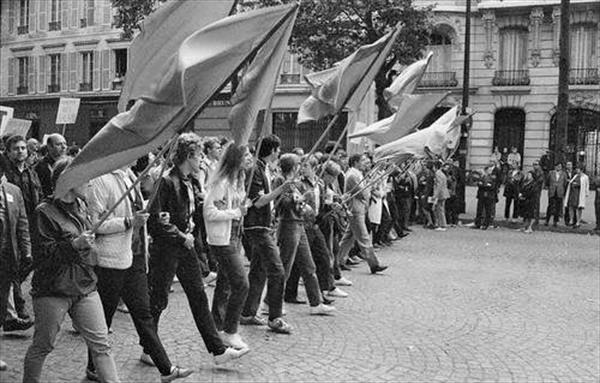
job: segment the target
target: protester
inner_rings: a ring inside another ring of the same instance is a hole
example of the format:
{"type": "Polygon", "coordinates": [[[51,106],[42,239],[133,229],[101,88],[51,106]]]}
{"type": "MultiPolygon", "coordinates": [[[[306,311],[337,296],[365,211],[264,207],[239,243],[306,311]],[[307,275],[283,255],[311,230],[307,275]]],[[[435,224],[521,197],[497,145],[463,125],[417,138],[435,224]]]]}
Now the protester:
{"type": "MultiPolygon", "coordinates": [[[[46,357],[52,350],[65,315],[68,312],[77,331],[81,334],[92,354],[99,378],[102,382],[120,382],[108,339],[108,331],[101,302],[96,286],[97,278],[93,268],[93,261],[90,251],[94,243],[94,235],[89,230],[91,225],[84,199],[88,183],[68,191],[64,196],[50,199],[37,207],[41,251],[34,260],[34,272],[32,283],[33,306],[36,318],[33,340],[25,356],[24,363],[23,383],[40,382],[43,367],[46,357]]],[[[56,160],[50,182],[54,184],[61,173],[71,162],[70,158],[56,160]]]]}
{"type": "Polygon", "coordinates": [[[52,183],[52,168],[55,162],[66,155],[67,145],[65,138],[61,135],[57,133],[48,136],[46,145],[47,153],[38,163],[35,168],[35,170],[40,180],[42,188],[42,193],[44,198],[48,198],[53,194],[54,186],[52,183]]]}
{"type": "Polygon", "coordinates": [[[437,169],[435,173],[433,195],[433,206],[435,217],[436,227],[435,231],[447,231],[446,212],[445,205],[446,201],[450,196],[447,177],[445,170],[447,171],[447,167],[442,167],[439,163],[435,165],[437,169]]]}
{"type": "Polygon", "coordinates": [[[525,175],[519,190],[519,209],[520,215],[524,220],[524,226],[520,229],[529,234],[533,232],[532,227],[534,223],[535,205],[535,200],[537,193],[537,187],[535,171],[530,169],[525,175]]]}
{"type": "Polygon", "coordinates": [[[27,141],[27,148],[28,156],[26,161],[28,166],[32,167],[30,168],[35,168],[40,158],[39,156],[40,144],[38,140],[34,138],[29,138],[27,141]]]}
{"type": "Polygon", "coordinates": [[[458,220],[459,212],[457,192],[458,174],[458,168],[454,166],[453,162],[447,162],[444,166],[447,171],[447,184],[449,193],[449,197],[446,201],[445,208],[445,213],[447,222],[452,228],[459,224],[458,220]]]}
{"type": "Polygon", "coordinates": [[[506,175],[504,191],[503,194],[505,198],[505,202],[504,219],[510,222],[514,222],[519,216],[519,190],[524,177],[523,174],[513,162],[510,172],[506,175]],[[510,214],[511,204],[512,206],[512,218],[510,214]]]}
{"type": "Polygon", "coordinates": [[[547,181],[548,187],[548,204],[546,214],[545,225],[548,226],[551,218],[554,217],[553,226],[556,227],[560,218],[561,218],[563,209],[563,200],[565,195],[569,180],[567,180],[566,175],[563,171],[561,163],[556,163],[553,170],[549,172],[547,181]]]}
{"type": "Polygon", "coordinates": [[[575,174],[569,181],[567,191],[565,197],[565,205],[569,210],[569,214],[573,219],[573,228],[579,228],[581,224],[582,213],[585,207],[587,197],[589,193],[589,178],[584,171],[584,165],[580,165],[575,168],[575,174]]]}
{"type": "Polygon", "coordinates": [[[478,229],[487,230],[489,226],[493,226],[495,205],[497,197],[496,186],[496,179],[493,173],[493,166],[489,165],[485,170],[484,174],[478,182],[477,200],[478,198],[476,218],[474,227],[478,229]]]}
{"type": "Polygon", "coordinates": [[[540,210],[540,204],[541,194],[545,184],[546,180],[544,172],[541,167],[538,161],[534,161],[533,164],[534,178],[536,187],[535,189],[536,193],[534,197],[534,224],[537,225],[539,224],[540,210]]]}
{"type": "MultiPolygon", "coordinates": [[[[568,184],[575,174],[572,161],[567,161],[565,164],[565,174],[567,182],[568,184]]],[[[570,215],[570,211],[569,207],[565,204],[564,211],[564,220],[565,226],[570,226],[571,222],[575,223],[575,217],[570,215]],[[573,218],[572,220],[570,219],[573,218]]]]}
{"type": "Polygon", "coordinates": [[[513,146],[512,146],[510,152],[507,157],[507,162],[509,166],[511,169],[516,167],[517,169],[521,169],[521,156],[517,149],[517,147],[513,146]]]}
{"type": "Polygon", "coordinates": [[[422,169],[420,174],[418,177],[418,191],[417,191],[419,207],[419,214],[425,229],[426,228],[432,229],[435,227],[432,215],[433,214],[432,207],[432,200],[435,178],[435,174],[433,170],[433,163],[429,160],[422,169]]]}
{"type": "Polygon", "coordinates": [[[197,328],[209,353],[214,354],[215,364],[222,364],[245,355],[248,350],[237,350],[225,346],[217,331],[214,321],[209,309],[208,300],[205,292],[198,259],[194,252],[194,238],[192,234],[194,224],[192,219],[196,207],[194,198],[193,183],[198,182],[190,175],[199,170],[201,158],[200,138],[192,133],[183,133],[177,139],[173,156],[173,167],[164,174],[159,184],[156,198],[149,207],[150,216],[148,222],[148,230],[153,239],[150,249],[149,275],[150,291],[150,305],[155,327],[158,327],[160,316],[167,306],[169,290],[176,274],[186,295],[197,328]]]}
{"type": "Polygon", "coordinates": [[[207,191],[204,207],[204,216],[207,232],[207,242],[219,265],[218,275],[212,303],[212,315],[216,326],[220,333],[224,343],[228,346],[238,349],[248,349],[248,345],[243,340],[238,331],[238,325],[249,288],[248,276],[245,271],[241,254],[241,220],[247,211],[245,193],[245,170],[249,169],[252,161],[251,155],[246,147],[232,144],[226,148],[221,160],[207,184],[207,191]]]}
{"type": "MultiPolygon", "coordinates": [[[[20,282],[20,271],[24,266],[32,264],[31,247],[29,232],[29,226],[24,201],[20,189],[15,185],[4,181],[4,170],[0,167],[0,327],[7,331],[5,319],[7,312],[7,305],[12,282],[20,282]]],[[[33,322],[27,320],[27,325],[19,327],[20,330],[26,330],[32,326],[33,322]]],[[[0,358],[0,371],[7,370],[7,364],[0,358]]]]}

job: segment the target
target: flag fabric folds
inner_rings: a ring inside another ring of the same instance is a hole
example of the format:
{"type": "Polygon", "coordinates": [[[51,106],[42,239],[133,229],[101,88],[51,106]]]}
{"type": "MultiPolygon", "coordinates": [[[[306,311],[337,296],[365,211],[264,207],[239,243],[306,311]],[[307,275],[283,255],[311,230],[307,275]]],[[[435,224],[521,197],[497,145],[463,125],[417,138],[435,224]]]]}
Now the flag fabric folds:
{"type": "Polygon", "coordinates": [[[55,196],[61,196],[72,188],[82,184],[91,179],[129,164],[156,148],[185,127],[198,111],[210,101],[211,97],[223,87],[231,76],[236,71],[272,37],[277,35],[277,31],[287,20],[296,14],[297,4],[260,9],[231,16],[211,24],[196,32],[185,39],[161,76],[161,80],[149,95],[144,95],[137,100],[132,109],[114,117],[91,139],[57,181],[55,196]]]}
{"type": "Polygon", "coordinates": [[[172,56],[176,55],[181,43],[193,33],[210,24],[227,16],[234,5],[234,0],[196,0],[192,1],[170,1],[163,5],[143,21],[140,33],[136,36],[129,48],[129,62],[127,75],[124,82],[118,105],[119,112],[125,111],[128,102],[133,99],[137,99],[152,92],[153,87],[159,82],[172,56]]]}
{"type": "Polygon", "coordinates": [[[337,113],[344,107],[356,111],[379,70],[385,61],[400,30],[399,25],[393,30],[372,44],[362,46],[356,51],[333,67],[323,71],[309,74],[304,77],[312,89],[311,95],[301,104],[298,114],[298,123],[319,119],[337,113]]]}
{"type": "Polygon", "coordinates": [[[417,87],[422,77],[425,72],[433,54],[431,51],[425,58],[414,63],[405,68],[398,77],[394,80],[390,86],[383,91],[384,97],[388,103],[394,110],[398,110],[404,100],[404,96],[407,95],[412,94],[417,87]]]}
{"type": "Polygon", "coordinates": [[[270,107],[279,75],[281,64],[288,47],[288,42],[291,35],[296,16],[296,12],[292,17],[287,18],[284,23],[258,52],[250,65],[246,69],[242,76],[234,95],[231,100],[233,105],[228,118],[229,125],[234,141],[239,144],[247,144],[257,120],[260,110],[266,110],[270,107]]]}
{"type": "Polygon", "coordinates": [[[458,116],[458,106],[454,106],[429,127],[403,137],[398,140],[386,144],[375,149],[375,154],[377,158],[390,157],[401,158],[410,157],[423,158],[427,156],[427,152],[429,152],[443,157],[446,152],[454,150],[458,144],[460,136],[460,125],[465,118],[464,116],[458,116]]]}

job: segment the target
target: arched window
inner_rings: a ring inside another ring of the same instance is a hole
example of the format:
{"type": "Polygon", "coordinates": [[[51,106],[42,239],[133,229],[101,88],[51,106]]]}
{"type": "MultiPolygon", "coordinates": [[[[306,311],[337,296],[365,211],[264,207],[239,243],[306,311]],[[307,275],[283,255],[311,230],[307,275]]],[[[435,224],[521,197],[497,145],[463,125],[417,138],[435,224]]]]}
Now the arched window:
{"type": "Polygon", "coordinates": [[[519,152],[523,157],[525,123],[525,112],[519,108],[504,108],[496,111],[494,121],[494,131],[492,148],[490,148],[490,153],[497,145],[501,153],[506,147],[509,153],[512,146],[516,147],[519,152]]]}

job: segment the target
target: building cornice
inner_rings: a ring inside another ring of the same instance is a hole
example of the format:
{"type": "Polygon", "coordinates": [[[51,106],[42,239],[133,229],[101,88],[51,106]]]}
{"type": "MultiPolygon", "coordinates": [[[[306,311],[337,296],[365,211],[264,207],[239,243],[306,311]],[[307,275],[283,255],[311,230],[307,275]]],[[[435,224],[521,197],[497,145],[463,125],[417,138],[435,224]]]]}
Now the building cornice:
{"type": "Polygon", "coordinates": [[[14,52],[21,52],[32,51],[34,47],[32,44],[31,46],[27,46],[15,47],[10,48],[11,51],[14,52]]]}

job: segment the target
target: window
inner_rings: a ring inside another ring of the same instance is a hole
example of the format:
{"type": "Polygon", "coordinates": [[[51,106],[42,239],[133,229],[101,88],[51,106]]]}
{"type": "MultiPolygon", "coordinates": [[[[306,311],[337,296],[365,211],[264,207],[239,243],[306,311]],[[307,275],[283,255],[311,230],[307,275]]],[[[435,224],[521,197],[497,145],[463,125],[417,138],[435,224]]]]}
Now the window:
{"type": "Polygon", "coordinates": [[[527,67],[527,51],[528,31],[523,28],[508,27],[510,28],[505,28],[500,31],[499,66],[493,81],[493,85],[529,85],[529,75],[527,67]]]}
{"type": "Polygon", "coordinates": [[[19,0],[19,13],[18,34],[26,34],[28,33],[29,11],[29,0],[19,0]]]}
{"type": "Polygon", "coordinates": [[[51,0],[51,10],[50,15],[49,30],[52,31],[56,31],[61,29],[60,14],[61,16],[61,8],[62,0],[51,0]]]}
{"type": "Polygon", "coordinates": [[[94,66],[93,59],[93,51],[82,52],[82,78],[81,76],[82,81],[80,84],[80,91],[92,91],[93,75],[93,70],[94,66]]]}
{"type": "Polygon", "coordinates": [[[452,39],[449,32],[442,30],[443,26],[439,26],[438,30],[434,31],[430,37],[430,43],[426,48],[426,52],[434,52],[426,71],[421,79],[420,86],[429,87],[438,87],[455,86],[458,84],[456,80],[456,73],[452,68],[452,39]]]}
{"type": "Polygon", "coordinates": [[[283,59],[280,78],[280,84],[300,84],[301,80],[303,69],[299,63],[297,55],[287,52],[283,59]]]}
{"type": "Polygon", "coordinates": [[[19,57],[18,60],[18,79],[17,94],[28,94],[28,88],[29,66],[29,57],[19,57]]]}
{"type": "Polygon", "coordinates": [[[121,78],[124,77],[127,71],[127,49],[117,49],[114,51],[115,55],[115,74],[117,78],[121,78]]]}
{"type": "Polygon", "coordinates": [[[55,93],[60,91],[60,86],[61,58],[60,54],[53,54],[49,56],[50,58],[50,82],[48,86],[48,93],[55,93]]]}
{"type": "Polygon", "coordinates": [[[597,40],[596,33],[596,26],[592,24],[576,24],[571,26],[570,35],[570,56],[571,61],[570,78],[570,84],[600,84],[598,69],[595,64],[597,60],[596,44],[597,40]]]}
{"type": "Polygon", "coordinates": [[[85,1],[84,6],[84,14],[85,18],[83,20],[82,18],[81,27],[91,26],[94,25],[94,4],[95,0],[82,0],[85,1]]]}

